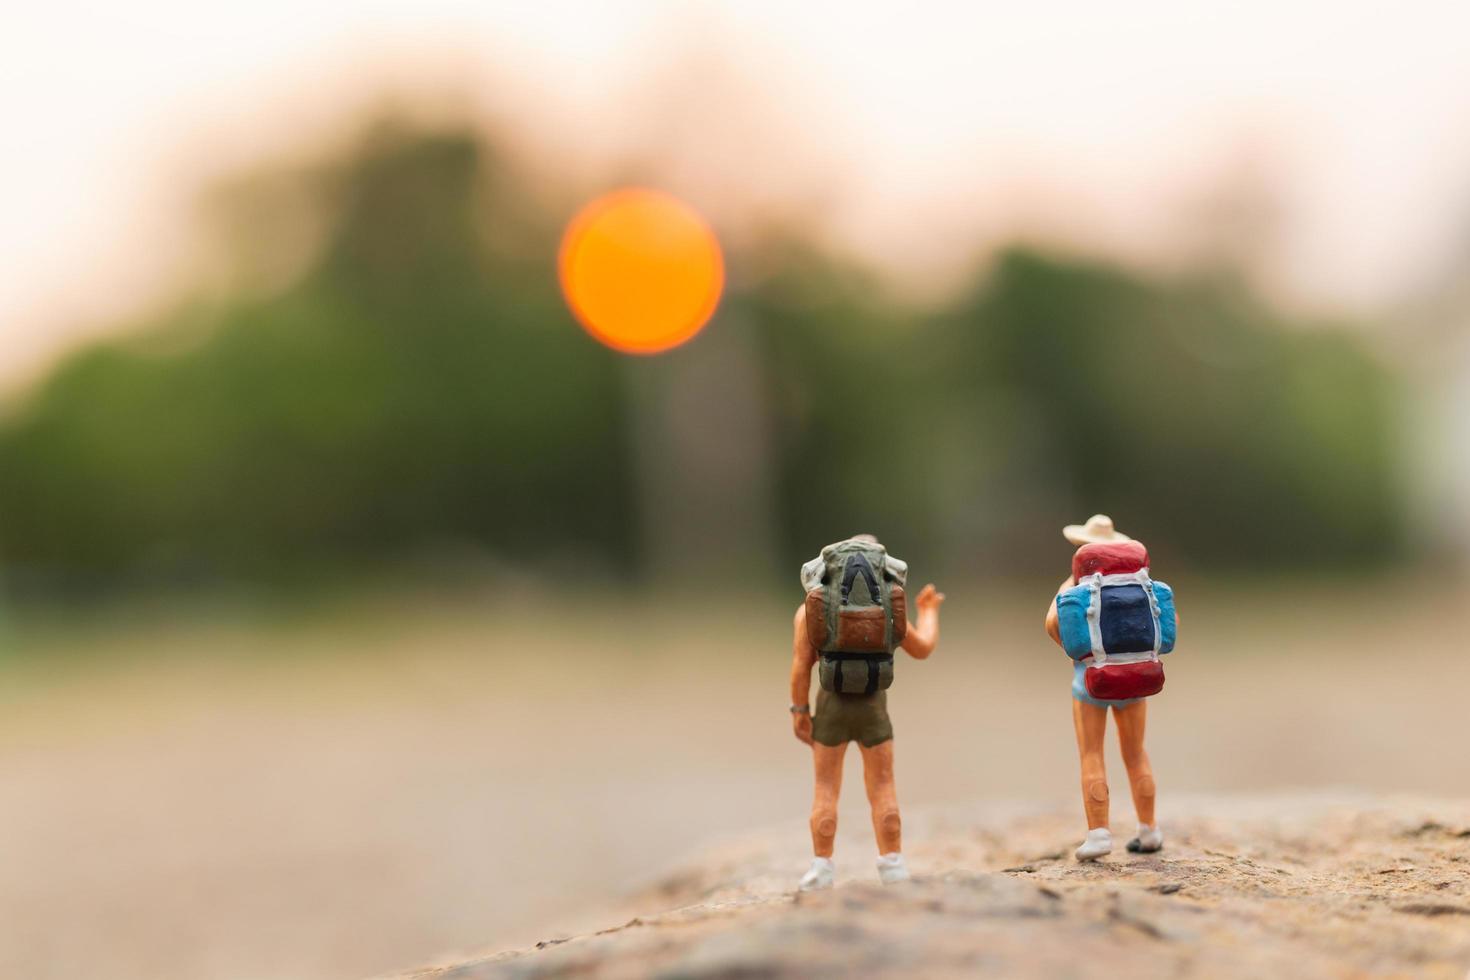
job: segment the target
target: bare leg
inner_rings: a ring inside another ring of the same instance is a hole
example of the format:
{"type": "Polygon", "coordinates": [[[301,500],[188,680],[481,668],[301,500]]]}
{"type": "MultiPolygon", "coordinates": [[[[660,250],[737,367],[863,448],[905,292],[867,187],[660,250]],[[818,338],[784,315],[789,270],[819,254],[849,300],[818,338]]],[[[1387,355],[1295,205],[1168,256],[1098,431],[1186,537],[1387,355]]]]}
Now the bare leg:
{"type": "Polygon", "coordinates": [[[817,857],[830,858],[833,854],[835,834],[837,827],[837,808],[843,774],[843,765],[847,744],[829,746],[814,742],[812,747],[815,767],[815,792],[810,824],[814,853],[817,857]]]}
{"type": "Polygon", "coordinates": [[[1081,784],[1084,807],[1089,829],[1107,828],[1109,823],[1109,793],[1106,776],[1104,753],[1104,739],[1108,709],[1079,701],[1073,698],[1073,715],[1081,765],[1081,784]]]}
{"type": "Polygon", "coordinates": [[[873,747],[860,747],[863,758],[865,786],[872,813],[872,821],[880,855],[901,851],[901,822],[895,787],[893,740],[889,739],[873,747]]]}
{"type": "Polygon", "coordinates": [[[1113,708],[1117,725],[1122,756],[1127,772],[1139,823],[1154,826],[1156,787],[1150,761],[1144,746],[1147,701],[1139,701],[1132,705],[1113,708]]]}

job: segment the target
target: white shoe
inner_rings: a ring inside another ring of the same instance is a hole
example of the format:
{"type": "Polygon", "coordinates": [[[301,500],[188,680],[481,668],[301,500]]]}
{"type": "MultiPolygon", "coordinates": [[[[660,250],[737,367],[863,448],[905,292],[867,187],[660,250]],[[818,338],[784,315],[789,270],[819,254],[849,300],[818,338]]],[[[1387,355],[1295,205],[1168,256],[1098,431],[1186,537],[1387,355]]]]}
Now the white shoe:
{"type": "Polygon", "coordinates": [[[877,860],[877,867],[880,880],[883,884],[890,884],[909,880],[910,876],[905,864],[903,856],[899,851],[879,856],[877,860]]]}
{"type": "Polygon", "coordinates": [[[1161,830],[1155,825],[1140,824],[1137,836],[1126,844],[1128,852],[1137,853],[1151,853],[1159,851],[1163,846],[1163,836],[1161,830]]]}
{"type": "Polygon", "coordinates": [[[799,890],[805,892],[829,888],[833,886],[835,870],[835,866],[831,859],[822,857],[814,857],[810,868],[801,878],[799,884],[799,890]]]}
{"type": "Polygon", "coordinates": [[[1080,862],[1093,861],[1112,852],[1113,844],[1109,828],[1096,828],[1089,831],[1083,843],[1075,852],[1076,859],[1080,862]]]}

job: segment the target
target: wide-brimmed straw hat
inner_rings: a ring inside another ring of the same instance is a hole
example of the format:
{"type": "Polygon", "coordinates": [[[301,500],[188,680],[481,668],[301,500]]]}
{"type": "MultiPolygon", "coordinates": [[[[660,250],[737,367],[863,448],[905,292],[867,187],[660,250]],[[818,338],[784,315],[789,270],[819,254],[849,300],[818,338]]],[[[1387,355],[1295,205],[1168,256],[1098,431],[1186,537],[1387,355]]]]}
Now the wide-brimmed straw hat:
{"type": "Polygon", "coordinates": [[[1113,543],[1131,541],[1130,537],[1117,531],[1111,518],[1103,514],[1097,514],[1089,518],[1084,525],[1067,525],[1062,532],[1068,542],[1078,546],[1095,543],[1113,543]]]}

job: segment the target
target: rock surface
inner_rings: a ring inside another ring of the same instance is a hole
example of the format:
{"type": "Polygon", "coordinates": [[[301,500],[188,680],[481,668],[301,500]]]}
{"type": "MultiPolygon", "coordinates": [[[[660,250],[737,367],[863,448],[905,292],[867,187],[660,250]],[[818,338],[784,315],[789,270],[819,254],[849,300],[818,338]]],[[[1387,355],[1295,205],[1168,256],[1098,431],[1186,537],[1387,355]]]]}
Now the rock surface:
{"type": "Polygon", "coordinates": [[[806,863],[800,840],[752,839],[718,849],[631,898],[617,925],[589,935],[551,938],[531,948],[499,952],[401,974],[405,980],[480,980],[506,978],[969,976],[1138,978],[1202,976],[1316,977],[1397,976],[1465,978],[1470,971],[1470,804],[1335,796],[1170,801],[1164,852],[1134,856],[1123,849],[1125,823],[1114,817],[1116,849],[1112,857],[1085,866],[1072,861],[1071,851],[1082,831],[1076,813],[1016,806],[928,812],[909,817],[905,829],[914,881],[887,887],[876,884],[869,843],[854,835],[839,841],[837,888],[796,896],[790,889],[806,863]]]}

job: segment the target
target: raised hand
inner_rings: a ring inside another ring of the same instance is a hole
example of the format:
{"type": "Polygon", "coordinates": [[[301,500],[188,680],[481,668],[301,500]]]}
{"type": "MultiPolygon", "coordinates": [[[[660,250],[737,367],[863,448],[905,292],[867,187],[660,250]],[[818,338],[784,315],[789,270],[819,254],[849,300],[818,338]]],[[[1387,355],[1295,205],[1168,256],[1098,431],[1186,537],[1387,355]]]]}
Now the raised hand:
{"type": "Polygon", "coordinates": [[[946,597],[944,593],[938,591],[934,585],[930,583],[925,585],[916,598],[916,606],[920,613],[931,611],[937,612],[946,597]]]}
{"type": "Polygon", "coordinates": [[[945,594],[938,592],[933,584],[926,584],[915,598],[914,603],[917,610],[916,622],[911,623],[901,644],[904,650],[917,659],[927,658],[933,650],[938,641],[939,633],[939,610],[945,598],[945,594]]]}

